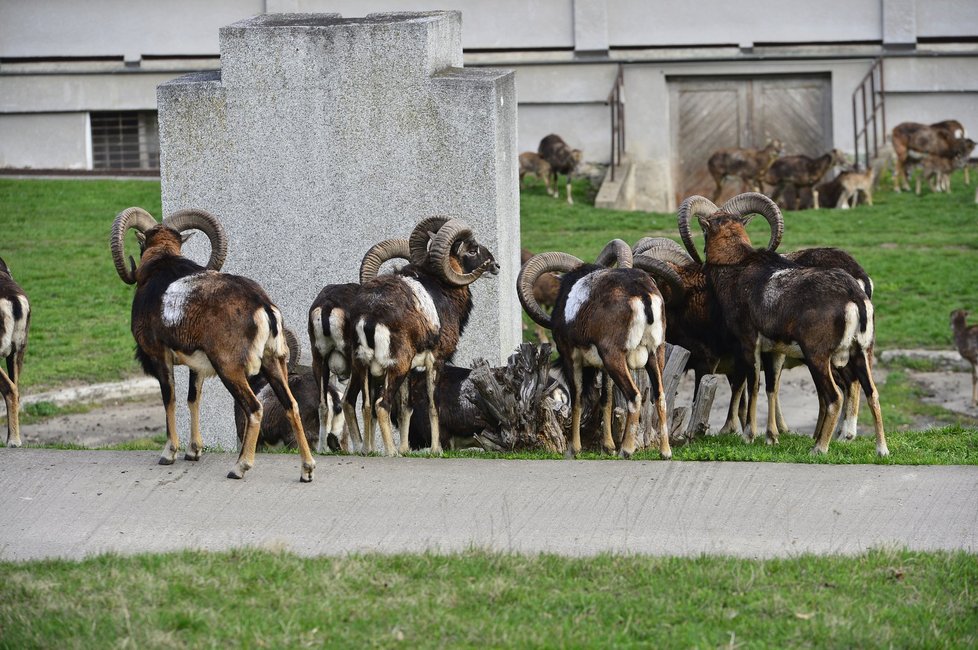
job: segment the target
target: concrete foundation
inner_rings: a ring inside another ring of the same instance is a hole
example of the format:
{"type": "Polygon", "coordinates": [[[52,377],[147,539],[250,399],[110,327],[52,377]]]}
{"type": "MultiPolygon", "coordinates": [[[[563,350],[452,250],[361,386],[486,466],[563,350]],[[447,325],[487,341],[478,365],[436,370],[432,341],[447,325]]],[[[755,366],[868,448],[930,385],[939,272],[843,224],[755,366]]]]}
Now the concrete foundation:
{"type": "MultiPolygon", "coordinates": [[[[455,361],[466,365],[476,356],[500,363],[520,341],[520,310],[515,291],[519,244],[515,82],[511,70],[462,68],[461,17],[458,12],[373,14],[364,18],[344,19],[334,14],[271,14],[236,23],[220,29],[221,71],[187,75],[158,86],[163,212],[199,207],[218,215],[229,234],[229,252],[224,271],[255,278],[268,292],[303,343],[303,359],[310,358],[305,324],[310,303],[325,284],[356,281],[360,260],[369,245],[389,237],[407,237],[416,221],[434,214],[458,216],[470,223],[477,238],[493,251],[503,270],[472,285],[476,307],[455,361]]],[[[231,397],[213,380],[205,385],[201,427],[206,445],[235,449],[231,397]]],[[[187,246],[189,256],[202,261],[207,255],[206,241],[187,246]]],[[[177,422],[182,436],[187,435],[189,418],[182,409],[177,422]]],[[[178,376],[179,395],[186,386],[186,374],[178,376]]]]}

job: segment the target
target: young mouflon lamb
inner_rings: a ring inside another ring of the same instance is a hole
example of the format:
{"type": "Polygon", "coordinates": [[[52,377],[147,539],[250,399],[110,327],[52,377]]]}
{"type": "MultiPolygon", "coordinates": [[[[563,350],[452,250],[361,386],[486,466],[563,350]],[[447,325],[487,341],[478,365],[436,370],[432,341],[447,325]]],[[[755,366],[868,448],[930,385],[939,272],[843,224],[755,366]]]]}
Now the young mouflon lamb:
{"type": "Polygon", "coordinates": [[[962,357],[970,363],[972,379],[972,406],[978,406],[978,325],[967,325],[966,320],[969,313],[965,310],[959,309],[951,312],[950,321],[956,347],[962,357]]]}

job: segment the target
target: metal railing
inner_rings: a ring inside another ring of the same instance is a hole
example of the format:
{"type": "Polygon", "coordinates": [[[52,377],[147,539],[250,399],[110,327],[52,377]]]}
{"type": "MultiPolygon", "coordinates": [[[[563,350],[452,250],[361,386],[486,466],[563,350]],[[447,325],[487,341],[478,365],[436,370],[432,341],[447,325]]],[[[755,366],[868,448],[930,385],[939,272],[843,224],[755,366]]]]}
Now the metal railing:
{"type": "Polygon", "coordinates": [[[625,109],[624,86],[623,65],[619,64],[617,74],[612,88],[605,104],[610,106],[611,116],[610,122],[611,126],[611,167],[610,180],[614,181],[616,167],[620,166],[625,149],[625,109]]]}
{"type": "Polygon", "coordinates": [[[855,164],[860,166],[860,150],[862,153],[863,169],[868,169],[871,160],[877,156],[880,148],[885,144],[887,136],[884,95],[884,64],[882,58],[877,58],[852,95],[852,104],[855,164]]]}

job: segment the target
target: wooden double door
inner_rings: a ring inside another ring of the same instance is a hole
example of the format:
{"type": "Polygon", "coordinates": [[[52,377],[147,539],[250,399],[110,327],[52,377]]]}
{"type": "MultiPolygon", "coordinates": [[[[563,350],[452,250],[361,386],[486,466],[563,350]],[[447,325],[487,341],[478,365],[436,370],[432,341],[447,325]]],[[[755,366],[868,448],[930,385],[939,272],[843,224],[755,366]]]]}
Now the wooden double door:
{"type": "MultiPolygon", "coordinates": [[[[711,77],[677,78],[669,80],[670,113],[672,126],[673,173],[676,203],[693,194],[712,196],[715,186],[707,167],[709,156],[718,149],[728,147],[763,147],[769,139],[778,139],[784,144],[786,154],[801,154],[816,157],[832,149],[831,78],[827,75],[740,77],[711,77]]],[[[726,181],[720,200],[725,200],[742,190],[738,180],[726,181]]]]}

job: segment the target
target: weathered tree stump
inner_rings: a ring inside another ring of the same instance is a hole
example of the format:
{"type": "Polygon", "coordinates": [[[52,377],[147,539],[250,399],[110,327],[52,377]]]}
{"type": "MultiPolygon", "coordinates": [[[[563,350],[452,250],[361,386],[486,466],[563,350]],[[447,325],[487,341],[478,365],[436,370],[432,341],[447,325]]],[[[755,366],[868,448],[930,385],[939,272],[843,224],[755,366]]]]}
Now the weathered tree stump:
{"type": "MultiPolygon", "coordinates": [[[[466,413],[474,406],[488,425],[475,438],[487,449],[506,451],[526,449],[542,449],[562,454],[566,449],[566,439],[570,426],[570,391],[561,373],[551,363],[551,346],[524,343],[509,357],[506,367],[492,368],[483,360],[477,360],[468,379],[462,385],[459,410],[466,413]]],[[[663,380],[669,421],[667,425],[671,441],[681,444],[706,433],[718,379],[715,375],[705,376],[693,405],[675,407],[676,392],[690,353],[682,347],[668,345],[663,380]]],[[[581,440],[585,449],[601,449],[604,390],[604,381],[591,381],[582,398],[581,440]]],[[[636,437],[645,446],[658,445],[656,406],[651,402],[648,377],[644,370],[633,373],[644,399],[636,437]]],[[[615,443],[619,445],[627,408],[622,397],[614,388],[612,418],[615,443]]]]}
{"type": "Polygon", "coordinates": [[[690,420],[685,433],[686,439],[690,441],[706,435],[709,428],[709,419],[717,388],[722,376],[715,374],[710,374],[702,378],[693,402],[690,420]]]}
{"type": "Polygon", "coordinates": [[[523,449],[542,449],[562,454],[566,448],[563,421],[569,418],[569,406],[565,392],[554,391],[558,386],[550,379],[550,361],[551,347],[548,343],[538,347],[524,342],[509,358],[506,367],[491,369],[485,360],[478,359],[461,396],[477,406],[493,424],[475,437],[485,448],[508,451],[523,449]]]}

